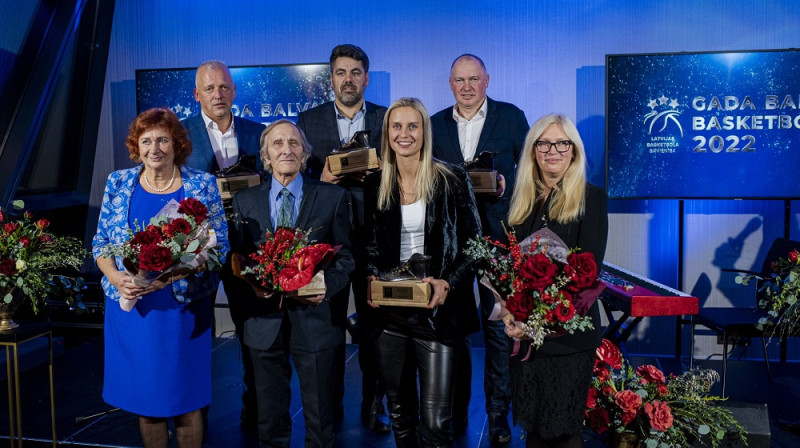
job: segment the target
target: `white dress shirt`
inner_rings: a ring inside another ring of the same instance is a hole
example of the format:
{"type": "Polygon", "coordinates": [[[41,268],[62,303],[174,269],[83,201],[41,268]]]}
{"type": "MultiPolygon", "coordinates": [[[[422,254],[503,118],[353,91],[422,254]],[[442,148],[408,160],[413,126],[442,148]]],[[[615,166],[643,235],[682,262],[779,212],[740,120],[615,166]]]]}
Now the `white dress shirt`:
{"type": "Polygon", "coordinates": [[[488,109],[487,101],[485,99],[482,106],[472,119],[468,120],[460,115],[457,110],[457,106],[453,106],[452,118],[457,122],[459,141],[462,154],[465,162],[471,161],[475,156],[479,139],[484,125],[486,116],[488,109]]]}
{"type": "Polygon", "coordinates": [[[231,127],[224,133],[222,133],[216,123],[203,113],[201,113],[203,120],[204,120],[214,154],[220,169],[224,169],[232,165],[238,161],[239,152],[238,147],[238,142],[236,136],[234,121],[232,116],[231,127]]]}

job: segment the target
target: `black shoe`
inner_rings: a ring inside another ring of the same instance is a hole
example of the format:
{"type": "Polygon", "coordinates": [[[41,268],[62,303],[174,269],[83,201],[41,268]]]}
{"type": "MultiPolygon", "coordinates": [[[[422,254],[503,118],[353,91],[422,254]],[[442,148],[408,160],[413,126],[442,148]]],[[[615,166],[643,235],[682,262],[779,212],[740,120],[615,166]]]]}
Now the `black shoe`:
{"type": "Polygon", "coordinates": [[[362,411],[361,416],[363,424],[369,428],[373,432],[385,434],[391,432],[391,422],[381,401],[374,401],[372,405],[367,409],[362,404],[362,411]]]}
{"type": "Polygon", "coordinates": [[[489,438],[492,445],[505,444],[511,441],[511,433],[507,418],[505,415],[493,414],[489,416],[489,438]]]}

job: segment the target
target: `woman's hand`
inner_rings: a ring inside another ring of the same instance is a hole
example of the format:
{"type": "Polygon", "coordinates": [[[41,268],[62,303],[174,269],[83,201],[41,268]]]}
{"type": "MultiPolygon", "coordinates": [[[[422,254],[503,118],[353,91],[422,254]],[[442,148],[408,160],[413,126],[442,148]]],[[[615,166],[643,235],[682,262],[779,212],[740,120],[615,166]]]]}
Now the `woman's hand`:
{"type": "Polygon", "coordinates": [[[445,303],[450,290],[450,286],[447,281],[440,279],[435,279],[431,277],[427,277],[422,280],[431,286],[432,290],[432,296],[428,304],[427,308],[432,309],[445,303]]]}
{"type": "Polygon", "coordinates": [[[521,339],[525,338],[525,334],[522,328],[519,327],[512,314],[509,314],[503,317],[503,321],[505,325],[505,333],[509,336],[516,339],[521,339]]]}
{"type": "Polygon", "coordinates": [[[133,300],[140,297],[145,294],[145,288],[139,287],[134,285],[130,276],[126,273],[115,269],[115,270],[107,275],[109,282],[119,291],[122,298],[129,300],[133,300]]]}
{"type": "Polygon", "coordinates": [[[376,276],[372,275],[371,274],[368,278],[366,296],[367,303],[370,307],[375,308],[379,308],[380,306],[372,301],[371,290],[371,283],[376,280],[376,276]]]}

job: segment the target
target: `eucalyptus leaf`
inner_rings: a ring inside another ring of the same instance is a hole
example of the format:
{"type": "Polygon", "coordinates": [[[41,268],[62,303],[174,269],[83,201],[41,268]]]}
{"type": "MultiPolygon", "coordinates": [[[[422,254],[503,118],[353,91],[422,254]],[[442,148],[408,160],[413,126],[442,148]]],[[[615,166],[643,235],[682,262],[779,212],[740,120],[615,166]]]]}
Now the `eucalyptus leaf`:
{"type": "Polygon", "coordinates": [[[649,448],[655,448],[658,446],[658,442],[656,440],[652,439],[647,439],[645,442],[646,447],[649,448]]]}
{"type": "Polygon", "coordinates": [[[199,247],[199,242],[196,240],[194,240],[190,242],[186,249],[187,252],[195,252],[199,247]]]}
{"type": "Polygon", "coordinates": [[[703,424],[699,426],[697,431],[700,435],[704,435],[709,433],[710,431],[710,427],[707,425],[703,424]]]}
{"type": "Polygon", "coordinates": [[[22,287],[24,285],[24,281],[22,277],[17,277],[16,284],[17,287],[22,287]]]}
{"type": "Polygon", "coordinates": [[[24,209],[25,206],[24,201],[20,200],[14,200],[12,203],[12,207],[16,210],[20,210],[24,209]]]}
{"type": "Polygon", "coordinates": [[[724,437],[726,433],[725,430],[721,429],[716,432],[716,437],[718,440],[722,440],[724,437]]]}
{"type": "Polygon", "coordinates": [[[11,293],[8,293],[4,296],[3,301],[7,304],[11,303],[13,297],[11,293]]]}
{"type": "Polygon", "coordinates": [[[189,263],[195,259],[196,255],[193,253],[184,253],[180,258],[180,262],[186,264],[184,263],[189,263]]]}

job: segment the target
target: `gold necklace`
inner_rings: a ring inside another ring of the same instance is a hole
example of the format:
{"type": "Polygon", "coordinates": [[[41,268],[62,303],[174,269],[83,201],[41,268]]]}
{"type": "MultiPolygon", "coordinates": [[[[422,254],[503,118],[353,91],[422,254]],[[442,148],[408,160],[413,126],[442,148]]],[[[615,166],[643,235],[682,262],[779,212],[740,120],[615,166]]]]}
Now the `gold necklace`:
{"type": "Polygon", "coordinates": [[[173,167],[172,176],[169,182],[165,188],[159,189],[155,188],[150,182],[147,177],[146,170],[143,171],[143,177],[146,185],[154,192],[159,192],[157,193],[163,192],[169,190],[173,186],[176,175],[177,168],[174,164],[173,167]]]}

